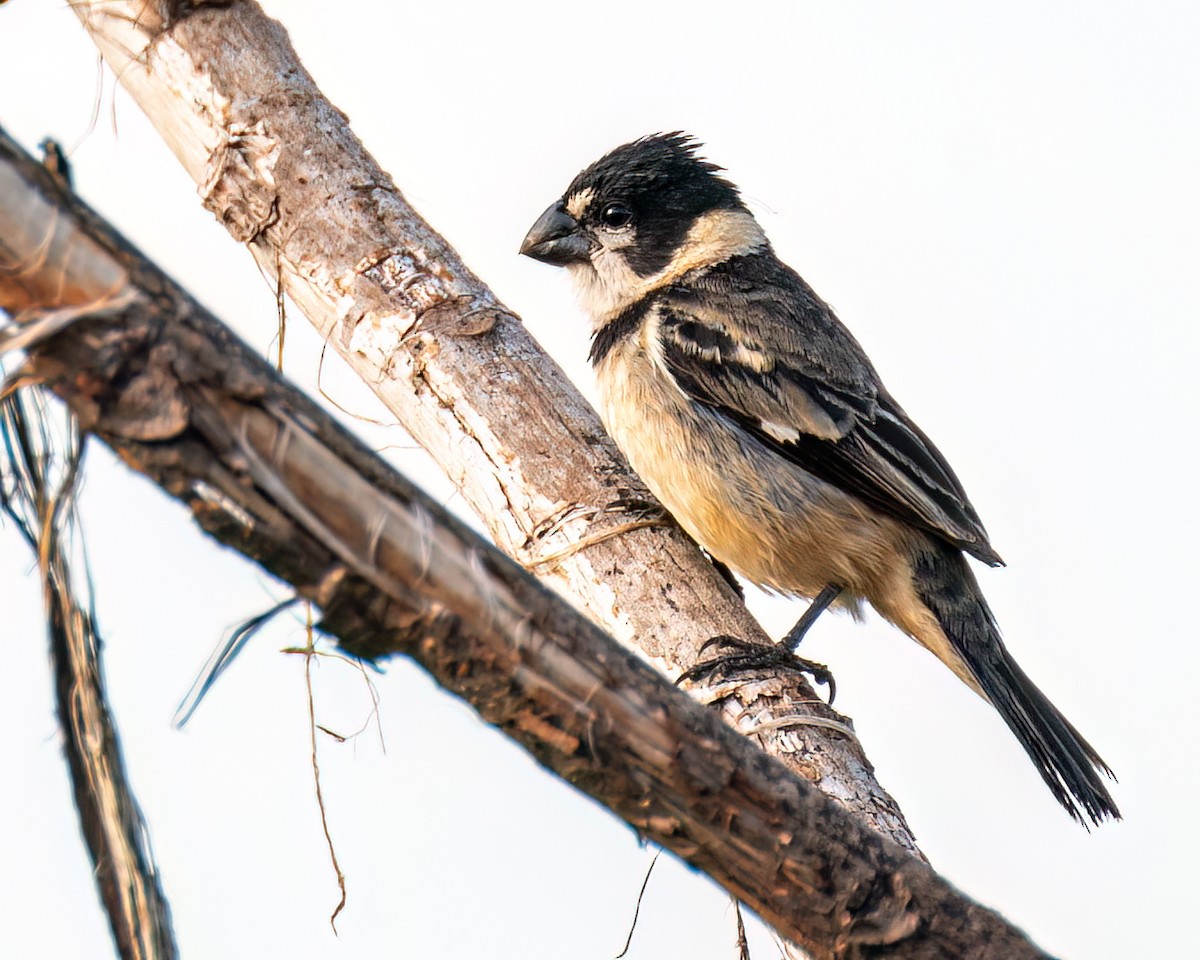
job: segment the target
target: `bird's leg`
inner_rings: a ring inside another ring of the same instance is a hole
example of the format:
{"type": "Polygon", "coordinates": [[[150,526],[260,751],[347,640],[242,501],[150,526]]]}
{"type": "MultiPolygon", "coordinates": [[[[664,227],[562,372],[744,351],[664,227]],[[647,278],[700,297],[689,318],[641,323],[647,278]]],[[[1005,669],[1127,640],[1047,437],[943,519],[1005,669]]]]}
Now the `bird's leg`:
{"type": "Polygon", "coordinates": [[[838,597],[843,590],[840,586],[833,584],[827,584],[811,602],[809,606],[796,623],[778,644],[792,653],[795,652],[809,629],[817,619],[838,597]]]}
{"type": "Polygon", "coordinates": [[[808,630],[824,610],[834,602],[843,590],[840,586],[831,584],[823,588],[791,630],[776,644],[765,645],[723,635],[711,638],[701,647],[701,653],[713,646],[720,646],[723,652],[712,658],[697,664],[682,674],[678,682],[724,676],[744,670],[797,670],[811,676],[814,682],[828,686],[830,704],[835,699],[836,684],[833,676],[825,665],[796,656],[794,652],[808,630]]]}

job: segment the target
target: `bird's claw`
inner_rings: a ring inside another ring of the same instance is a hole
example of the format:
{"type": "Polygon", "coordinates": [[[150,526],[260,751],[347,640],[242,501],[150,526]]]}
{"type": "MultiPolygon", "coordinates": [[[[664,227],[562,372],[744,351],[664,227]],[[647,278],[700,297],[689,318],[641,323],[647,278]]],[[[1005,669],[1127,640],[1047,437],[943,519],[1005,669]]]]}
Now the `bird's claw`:
{"type": "Polygon", "coordinates": [[[683,672],[677,683],[723,678],[737,672],[755,670],[790,670],[809,675],[815,683],[827,686],[829,690],[828,702],[832,704],[836,695],[836,681],[827,666],[795,655],[782,645],[757,643],[725,635],[718,635],[707,640],[700,649],[701,656],[711,648],[719,646],[725,651],[699,663],[683,672]]]}

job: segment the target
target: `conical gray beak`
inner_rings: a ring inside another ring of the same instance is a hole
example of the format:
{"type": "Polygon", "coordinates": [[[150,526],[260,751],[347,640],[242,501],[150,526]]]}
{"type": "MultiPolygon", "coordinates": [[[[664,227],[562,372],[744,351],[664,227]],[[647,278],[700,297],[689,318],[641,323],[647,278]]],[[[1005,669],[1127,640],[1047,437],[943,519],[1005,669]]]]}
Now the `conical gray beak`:
{"type": "Polygon", "coordinates": [[[590,244],[579,231],[579,223],[566,212],[563,202],[559,201],[547,209],[532,226],[521,245],[519,253],[545,263],[562,266],[573,262],[589,260],[590,244]]]}

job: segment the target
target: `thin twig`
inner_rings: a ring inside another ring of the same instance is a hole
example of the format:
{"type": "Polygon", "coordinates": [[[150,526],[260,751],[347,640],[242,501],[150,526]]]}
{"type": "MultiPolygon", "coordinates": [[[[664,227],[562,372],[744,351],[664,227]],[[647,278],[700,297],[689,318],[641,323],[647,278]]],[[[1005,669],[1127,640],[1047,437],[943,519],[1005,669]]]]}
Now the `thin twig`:
{"type": "Polygon", "coordinates": [[[275,279],[275,298],[277,317],[277,335],[278,345],[276,369],[282,375],[284,367],[284,355],[287,320],[283,276],[283,266],[281,256],[276,250],[275,259],[276,274],[275,279]]]}
{"type": "Polygon", "coordinates": [[[316,654],[314,624],[311,603],[306,603],[306,626],[307,644],[305,662],[305,679],[310,729],[311,762],[316,799],[320,813],[322,827],[340,893],[340,899],[329,918],[330,926],[337,935],[336,919],[345,906],[347,901],[345,877],[340,867],[329,827],[320,779],[320,771],[317,750],[317,734],[318,726],[315,719],[315,705],[311,675],[311,665],[316,654]]]}
{"type": "Polygon", "coordinates": [[[740,901],[735,898],[733,901],[735,911],[737,930],[737,937],[736,946],[738,950],[738,960],[751,960],[742,910],[740,901]]]}
{"type": "Polygon", "coordinates": [[[625,943],[620,953],[616,956],[615,960],[621,960],[627,954],[630,947],[633,935],[637,925],[643,898],[652,872],[662,852],[661,847],[655,854],[646,872],[636,901],[635,910],[625,943]]]}

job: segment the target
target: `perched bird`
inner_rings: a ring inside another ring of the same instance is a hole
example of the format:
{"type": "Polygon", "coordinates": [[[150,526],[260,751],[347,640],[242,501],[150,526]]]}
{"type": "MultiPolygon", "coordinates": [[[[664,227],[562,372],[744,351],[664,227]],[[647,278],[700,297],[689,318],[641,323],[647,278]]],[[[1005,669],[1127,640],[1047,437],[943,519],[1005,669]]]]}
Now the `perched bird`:
{"type": "Polygon", "coordinates": [[[520,253],[567,269],[592,324],[591,362],[597,375],[604,423],[634,468],[687,532],[713,556],[764,588],[815,600],[784,643],[791,649],[818,612],[833,602],[857,613],[863,600],[945,663],[959,678],[995,707],[1027,752],[1057,800],[1081,823],[1120,816],[1101,775],[1113,776],[1104,761],[1023,672],[1007,649],[963,552],[993,566],[1002,564],[950,464],[889,394],[858,342],[800,276],[777,258],[764,232],[720,168],[698,156],[699,143],[679,132],[649,136],[619,147],[585,169],[531,227],[520,253]]]}

